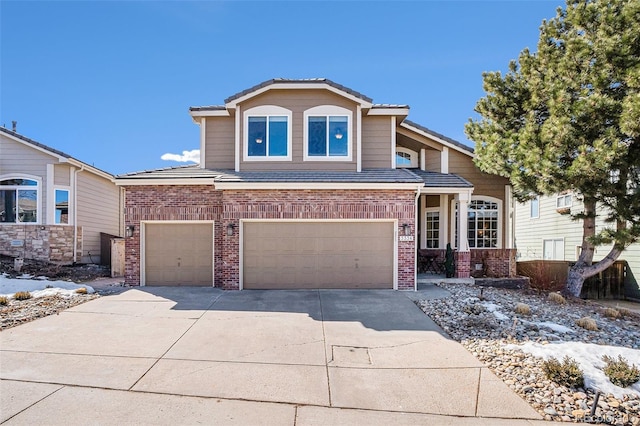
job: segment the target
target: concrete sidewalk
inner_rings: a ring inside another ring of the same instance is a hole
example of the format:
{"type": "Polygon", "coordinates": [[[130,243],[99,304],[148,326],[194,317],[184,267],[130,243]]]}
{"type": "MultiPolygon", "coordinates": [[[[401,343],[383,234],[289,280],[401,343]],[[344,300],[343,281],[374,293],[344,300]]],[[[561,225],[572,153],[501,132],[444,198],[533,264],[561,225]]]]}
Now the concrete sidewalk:
{"type": "Polygon", "coordinates": [[[192,424],[196,423],[304,425],[326,424],[408,424],[517,425],[546,424],[538,414],[460,345],[446,336],[402,291],[257,291],[225,292],[209,288],[140,288],[90,301],[64,312],[0,332],[0,420],[9,424],[192,424]]]}

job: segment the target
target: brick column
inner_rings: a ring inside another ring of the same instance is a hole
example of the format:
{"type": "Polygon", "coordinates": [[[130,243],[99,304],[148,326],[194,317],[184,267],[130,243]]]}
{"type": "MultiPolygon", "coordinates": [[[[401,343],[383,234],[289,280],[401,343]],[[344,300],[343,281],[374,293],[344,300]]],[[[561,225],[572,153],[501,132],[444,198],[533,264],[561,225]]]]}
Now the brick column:
{"type": "Polygon", "coordinates": [[[464,252],[456,252],[455,255],[456,272],[455,275],[456,278],[470,278],[471,268],[471,254],[468,250],[464,252]]]}

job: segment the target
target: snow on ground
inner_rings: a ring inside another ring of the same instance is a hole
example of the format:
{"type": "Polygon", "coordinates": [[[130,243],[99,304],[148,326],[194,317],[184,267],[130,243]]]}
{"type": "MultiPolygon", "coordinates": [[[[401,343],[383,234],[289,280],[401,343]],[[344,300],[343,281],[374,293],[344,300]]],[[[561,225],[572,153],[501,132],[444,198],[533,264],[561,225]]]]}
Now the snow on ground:
{"type": "Polygon", "coordinates": [[[90,286],[82,284],[77,284],[66,281],[50,281],[43,277],[37,278],[27,275],[16,278],[11,278],[4,274],[0,274],[0,296],[4,296],[11,299],[15,293],[21,291],[27,291],[31,293],[32,297],[42,297],[57,294],[65,296],[69,296],[75,294],[75,290],[86,287],[87,293],[94,293],[94,289],[90,286]]]}
{"type": "Polygon", "coordinates": [[[499,320],[507,320],[510,318],[504,314],[499,310],[500,306],[494,303],[487,302],[483,302],[481,305],[483,306],[490,312],[499,320]]]}
{"type": "Polygon", "coordinates": [[[607,355],[617,360],[619,355],[625,358],[629,364],[640,366],[640,350],[616,346],[609,346],[578,342],[554,342],[547,344],[543,344],[531,342],[526,342],[520,345],[509,345],[508,348],[521,350],[546,360],[553,356],[560,361],[567,355],[578,363],[584,374],[585,387],[600,391],[604,393],[610,393],[620,400],[624,394],[634,394],[640,396],[640,381],[628,388],[621,388],[612,384],[601,369],[605,366],[602,356],[607,355]]]}

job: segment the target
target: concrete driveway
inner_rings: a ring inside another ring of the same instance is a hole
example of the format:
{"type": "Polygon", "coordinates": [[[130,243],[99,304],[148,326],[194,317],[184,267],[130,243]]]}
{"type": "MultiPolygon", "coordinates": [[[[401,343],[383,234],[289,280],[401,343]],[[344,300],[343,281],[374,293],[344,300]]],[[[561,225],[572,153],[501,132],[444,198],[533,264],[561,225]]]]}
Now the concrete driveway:
{"type": "Polygon", "coordinates": [[[388,291],[256,291],[226,292],[209,288],[140,288],[101,298],[60,313],[0,332],[0,420],[9,424],[275,424],[279,425],[350,424],[536,424],[541,417],[460,345],[449,338],[409,300],[408,293],[388,291]]]}

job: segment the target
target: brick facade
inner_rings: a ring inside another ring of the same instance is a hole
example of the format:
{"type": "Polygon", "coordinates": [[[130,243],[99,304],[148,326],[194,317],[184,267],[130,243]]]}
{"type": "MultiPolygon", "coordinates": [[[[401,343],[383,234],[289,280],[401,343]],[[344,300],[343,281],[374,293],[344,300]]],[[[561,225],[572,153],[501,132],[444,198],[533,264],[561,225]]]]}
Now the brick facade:
{"type": "MultiPolygon", "coordinates": [[[[240,277],[239,228],[241,219],[397,219],[400,227],[404,224],[411,225],[411,235],[415,235],[415,194],[410,190],[293,190],[230,190],[218,191],[210,186],[127,186],[125,217],[126,224],[135,226],[134,236],[126,239],[126,262],[125,281],[131,285],[140,285],[140,221],[215,220],[214,257],[214,286],[226,289],[238,289],[240,277]],[[227,236],[226,228],[231,224],[235,230],[232,236],[227,236]]],[[[398,241],[398,289],[414,290],[415,254],[415,243],[411,241],[398,241]]]]}
{"type": "Polygon", "coordinates": [[[471,249],[471,275],[475,277],[503,278],[508,277],[514,277],[517,275],[516,268],[516,249],[471,249]],[[482,265],[480,269],[476,269],[476,265],[482,265]]]}
{"type": "Polygon", "coordinates": [[[80,260],[82,256],[82,227],[77,227],[77,236],[76,241],[77,247],[76,260],[73,256],[74,226],[51,225],[21,224],[19,225],[6,225],[0,226],[0,254],[8,256],[61,264],[71,264],[80,260]],[[15,241],[21,241],[23,245],[11,245],[15,241]]]}
{"type": "Polygon", "coordinates": [[[470,266],[471,252],[460,252],[456,251],[454,254],[455,266],[456,270],[455,275],[456,278],[470,278],[470,266]]]}

